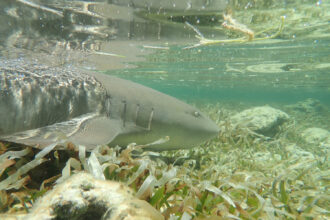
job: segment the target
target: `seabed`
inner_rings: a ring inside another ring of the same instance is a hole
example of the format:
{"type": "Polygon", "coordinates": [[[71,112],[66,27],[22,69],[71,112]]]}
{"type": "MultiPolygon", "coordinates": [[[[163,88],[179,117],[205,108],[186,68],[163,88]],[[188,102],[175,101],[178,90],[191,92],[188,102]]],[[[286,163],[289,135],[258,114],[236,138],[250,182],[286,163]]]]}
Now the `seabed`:
{"type": "MultiPolygon", "coordinates": [[[[291,106],[282,106],[282,110],[286,111],[290,116],[290,120],[281,126],[278,133],[273,137],[269,138],[255,133],[243,126],[235,126],[230,123],[229,117],[241,110],[252,106],[239,103],[229,102],[201,107],[221,127],[221,131],[216,138],[201,146],[188,150],[167,151],[158,153],[140,152],[134,152],[138,147],[131,145],[125,149],[111,148],[104,146],[95,149],[91,154],[95,155],[106,179],[118,181],[126,184],[134,190],[138,198],[145,200],[162,213],[168,219],[328,219],[330,215],[329,179],[330,173],[329,164],[329,145],[322,143],[309,144],[301,138],[300,133],[305,128],[325,125],[329,126],[329,111],[325,106],[320,114],[320,108],[316,111],[302,112],[291,106]]],[[[2,143],[0,160],[1,174],[1,192],[0,209],[2,213],[13,214],[26,213],[36,200],[55,185],[56,182],[84,169],[93,173],[87,166],[84,152],[66,151],[53,151],[39,159],[28,172],[22,170],[26,163],[36,161],[34,157],[37,151],[31,148],[2,143]],[[5,179],[14,175],[17,180],[4,186],[5,179]],[[11,157],[3,157],[10,152],[11,157]]]]}

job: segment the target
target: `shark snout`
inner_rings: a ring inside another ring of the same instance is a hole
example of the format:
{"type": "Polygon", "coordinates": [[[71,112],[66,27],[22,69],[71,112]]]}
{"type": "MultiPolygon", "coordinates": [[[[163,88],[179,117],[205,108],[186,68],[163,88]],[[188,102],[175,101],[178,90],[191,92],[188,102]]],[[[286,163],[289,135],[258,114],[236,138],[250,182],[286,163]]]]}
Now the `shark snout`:
{"type": "Polygon", "coordinates": [[[194,140],[197,145],[209,140],[213,138],[219,134],[220,130],[220,129],[217,124],[207,117],[203,115],[202,117],[196,120],[193,120],[193,124],[191,121],[190,132],[190,136],[192,140],[194,140]]]}
{"type": "Polygon", "coordinates": [[[213,136],[219,135],[218,134],[220,131],[220,129],[218,125],[212,121],[211,120],[212,125],[210,127],[210,132],[212,135],[213,136]]]}
{"type": "Polygon", "coordinates": [[[203,133],[206,133],[204,134],[209,137],[206,138],[209,139],[215,137],[220,131],[220,129],[216,123],[209,119],[206,120],[208,121],[206,121],[204,126],[201,129],[203,133]]]}

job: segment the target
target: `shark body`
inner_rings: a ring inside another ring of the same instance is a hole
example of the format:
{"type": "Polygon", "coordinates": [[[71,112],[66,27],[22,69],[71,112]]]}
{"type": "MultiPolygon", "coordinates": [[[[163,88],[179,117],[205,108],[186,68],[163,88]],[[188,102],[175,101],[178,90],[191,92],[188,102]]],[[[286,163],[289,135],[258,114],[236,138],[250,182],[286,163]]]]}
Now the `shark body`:
{"type": "Polygon", "coordinates": [[[89,151],[96,146],[105,144],[126,146],[130,143],[147,144],[168,136],[169,141],[148,147],[155,151],[188,148],[195,146],[215,136],[219,130],[216,124],[197,109],[172,97],[152,89],[130,81],[98,73],[83,71],[75,68],[55,67],[50,67],[33,63],[28,63],[23,60],[0,60],[0,140],[35,146],[42,148],[50,144],[63,140],[79,145],[85,145],[89,151]]]}

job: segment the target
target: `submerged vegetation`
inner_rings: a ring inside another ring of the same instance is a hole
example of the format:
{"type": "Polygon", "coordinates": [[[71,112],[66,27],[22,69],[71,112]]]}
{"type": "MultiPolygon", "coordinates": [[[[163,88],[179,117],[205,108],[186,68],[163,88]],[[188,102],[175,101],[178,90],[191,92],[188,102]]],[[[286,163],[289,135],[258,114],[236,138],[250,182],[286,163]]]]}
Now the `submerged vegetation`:
{"type": "MultiPolygon", "coordinates": [[[[222,103],[204,107],[204,111],[222,127],[218,137],[201,146],[192,149],[163,152],[142,152],[140,146],[130,145],[125,149],[101,146],[89,153],[80,145],[76,151],[72,145],[68,151],[56,151],[52,145],[41,151],[29,147],[7,143],[0,143],[0,213],[17,214],[28,212],[37,199],[73,173],[85,170],[91,173],[97,178],[118,181],[126,184],[136,192],[136,196],[147,201],[158,210],[168,219],[288,219],[330,219],[330,200],[329,185],[330,179],[329,142],[307,143],[300,135],[304,129],[317,126],[330,131],[330,116],[328,108],[319,105],[320,111],[316,112],[305,105],[287,106],[276,106],[290,115],[290,121],[281,126],[276,136],[269,138],[256,133],[243,126],[233,125],[228,118],[238,111],[251,106],[222,103]]],[[[208,44],[232,42],[244,42],[274,38],[280,35],[281,39],[311,38],[316,40],[329,37],[329,3],[320,1],[311,1],[231,0],[231,7],[235,13],[223,16],[220,12],[209,15],[178,15],[145,13],[144,17],[172,26],[177,25],[181,28],[188,22],[193,25],[200,41],[196,46],[208,44]],[[202,23],[209,25],[211,30],[225,31],[228,40],[217,40],[205,38],[201,33],[209,31],[202,23]]],[[[230,68],[231,60],[236,57],[231,54],[232,48],[221,48],[230,51],[222,56],[207,53],[194,57],[193,53],[203,53],[202,49],[175,54],[174,50],[148,58],[148,63],[143,67],[149,67],[152,77],[162,80],[169,76],[172,82],[176,82],[179,78],[167,74],[168,66],[175,59],[175,72],[179,71],[177,67],[188,61],[192,63],[205,59],[218,61],[218,57],[235,73],[229,83],[235,82],[236,75],[246,86],[251,80],[250,74],[244,74],[248,69],[230,68]],[[160,71],[161,64],[167,68],[160,71]]],[[[311,82],[314,78],[306,78],[306,74],[293,75],[294,71],[306,68],[315,62],[312,60],[300,66],[294,61],[283,64],[279,63],[281,70],[293,73],[276,76],[283,82],[311,82]]],[[[18,0],[26,6],[62,17],[62,12],[38,6],[27,1],[18,0]]],[[[76,34],[96,33],[101,36],[109,36],[95,25],[85,29],[74,29],[76,34]]],[[[327,80],[323,80],[327,73],[319,71],[322,76],[314,75],[315,81],[324,81],[328,89],[327,80]]],[[[259,78],[270,83],[269,73],[267,72],[259,78]]],[[[206,67],[207,71],[217,70],[218,66],[206,67]]],[[[325,56],[319,59],[327,62],[328,54],[324,52],[325,56]]],[[[100,55],[117,55],[101,52],[94,52],[100,55]]],[[[230,77],[226,75],[220,79],[224,81],[230,77]]],[[[237,62],[246,62],[243,56],[237,62]]],[[[320,63],[325,69],[329,63],[320,63]]],[[[152,47],[164,50],[169,47],[152,47]]]]}
{"type": "Polygon", "coordinates": [[[221,40],[209,39],[205,38],[201,32],[198,29],[187,22],[185,23],[194,30],[196,34],[196,38],[198,38],[200,42],[192,46],[186,47],[185,49],[201,46],[207,45],[211,45],[229,43],[242,43],[250,41],[255,41],[271,39],[278,37],[282,32],[284,27],[284,16],[281,16],[281,21],[280,25],[278,29],[275,33],[268,36],[260,37],[255,37],[257,36],[264,35],[266,31],[267,32],[274,29],[275,28],[266,29],[256,33],[243,24],[242,24],[238,22],[233,18],[231,14],[224,14],[223,17],[224,17],[224,21],[222,25],[223,28],[232,31],[240,33],[245,35],[246,36],[234,39],[219,39],[221,40]]]}
{"type": "MultiPolygon", "coordinates": [[[[103,178],[123,182],[135,190],[136,196],[147,201],[164,215],[166,219],[321,219],[326,219],[330,217],[329,172],[329,146],[321,143],[315,144],[309,144],[300,138],[300,123],[306,127],[309,123],[301,115],[291,112],[291,121],[283,125],[280,132],[274,138],[268,138],[257,134],[244,127],[232,125],[228,119],[241,107],[232,105],[207,106],[203,109],[221,126],[221,131],[218,137],[202,146],[188,150],[180,150],[156,153],[150,152],[141,152],[140,147],[132,144],[125,149],[111,148],[104,146],[99,147],[87,155],[83,147],[79,146],[79,151],[50,151],[54,146],[42,151],[37,154],[34,149],[28,148],[18,150],[7,144],[1,144],[0,164],[1,168],[1,197],[0,204],[1,212],[12,213],[22,213],[27,212],[34,202],[56,183],[62,181],[73,173],[82,170],[86,170],[98,178],[103,178]],[[34,169],[28,173],[29,168],[34,169]]],[[[328,120],[326,114],[323,120],[328,120]]]]}

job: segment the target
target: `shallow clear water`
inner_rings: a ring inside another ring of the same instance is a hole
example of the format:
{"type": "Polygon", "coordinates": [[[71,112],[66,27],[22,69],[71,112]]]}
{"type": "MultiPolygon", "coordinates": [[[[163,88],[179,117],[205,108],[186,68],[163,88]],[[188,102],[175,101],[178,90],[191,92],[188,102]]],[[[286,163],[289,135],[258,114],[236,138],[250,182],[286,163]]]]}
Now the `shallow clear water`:
{"type": "Polygon", "coordinates": [[[272,42],[222,45],[206,46],[190,49],[181,49],[185,46],[172,46],[167,50],[159,50],[146,56],[146,61],[135,62],[136,68],[112,71],[108,73],[133,80],[178,97],[188,99],[216,101],[227,100],[268,103],[273,102],[280,102],[284,103],[295,102],[308,98],[318,99],[326,104],[330,104],[330,77],[329,73],[330,67],[330,58],[329,39],[316,40],[309,39],[301,41],[297,40],[281,41],[272,40],[272,42]]]}
{"type": "MultiPolygon", "coordinates": [[[[34,191],[53,184],[63,171],[63,177],[83,168],[99,177],[101,167],[88,168],[87,164],[101,164],[107,179],[126,183],[139,194],[141,188],[151,194],[144,198],[165,215],[173,214],[171,219],[191,219],[188,217],[214,217],[252,219],[328,219],[330,203],[327,195],[329,186],[330,112],[330,1],[286,0],[102,0],[95,1],[60,0],[0,0],[0,59],[23,58],[17,61],[31,60],[55,67],[72,66],[117,76],[143,84],[198,106],[204,112],[221,128],[217,137],[200,146],[188,150],[164,151],[160,155],[164,160],[131,157],[131,148],[122,151],[118,148],[96,148],[98,153],[86,159],[83,146],[79,147],[79,161],[73,161],[72,145],[67,146],[71,151],[57,151],[45,160],[45,165],[38,166],[21,180],[12,179],[7,185],[12,190],[1,193],[0,211],[11,212],[10,206],[17,212],[26,212],[33,200],[43,194],[34,191]],[[224,29],[222,25],[226,8],[232,10],[233,17],[256,33],[268,30],[255,38],[267,38],[278,31],[281,16],[285,16],[283,32],[272,39],[246,41],[239,43],[226,43],[188,48],[198,43],[195,32],[185,21],[194,26],[209,40],[242,38],[244,34],[224,29]],[[234,122],[233,116],[249,107],[268,105],[285,112],[272,121],[273,115],[258,113],[250,118],[247,114],[240,123],[234,122]],[[272,119],[271,126],[277,124],[272,137],[268,137],[248,125],[255,120],[260,123],[272,119]],[[20,194],[14,193],[13,188],[21,190],[20,194]]],[[[28,161],[38,162],[43,160],[40,155],[35,157],[29,148],[23,151],[25,156],[1,162],[0,187],[10,178],[28,172],[24,164],[28,161]]],[[[0,143],[0,153],[3,159],[6,151],[20,146],[0,143]]],[[[154,111],[152,109],[148,123],[150,127],[154,111]]],[[[138,116],[139,104],[134,115],[138,116]]],[[[123,112],[126,117],[126,101],[123,112]]]]}
{"type": "Polygon", "coordinates": [[[127,1],[99,1],[95,2],[73,1],[6,1],[1,1],[0,52],[4,58],[13,56],[13,54],[52,63],[57,59],[62,62],[80,66],[82,60],[85,67],[135,81],[182,99],[192,101],[212,102],[223,101],[241,101],[255,103],[293,103],[309,98],[317,99],[330,106],[330,40],[328,23],[330,3],[318,1],[317,4],[304,1],[278,1],[271,4],[257,4],[244,0],[239,4],[235,1],[211,1],[203,4],[197,1],[173,1],[172,5],[165,1],[135,1],[135,5],[127,1]],[[223,21],[222,17],[226,7],[232,8],[237,19],[256,31],[256,32],[271,28],[270,34],[275,32],[279,23],[279,16],[286,16],[283,33],[274,39],[239,43],[229,43],[184,49],[197,43],[196,33],[183,22],[186,21],[195,26],[209,39],[223,39],[239,37],[239,34],[220,28],[223,21]],[[44,54],[51,55],[45,59],[44,54]]]}

